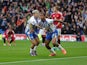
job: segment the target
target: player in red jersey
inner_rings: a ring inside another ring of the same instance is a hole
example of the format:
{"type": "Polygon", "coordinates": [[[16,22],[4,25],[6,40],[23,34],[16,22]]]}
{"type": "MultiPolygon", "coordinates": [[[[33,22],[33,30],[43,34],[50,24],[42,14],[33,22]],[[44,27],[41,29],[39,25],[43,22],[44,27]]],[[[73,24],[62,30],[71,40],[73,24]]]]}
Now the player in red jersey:
{"type": "Polygon", "coordinates": [[[54,19],[53,25],[54,24],[55,25],[58,32],[58,38],[56,39],[55,37],[52,41],[54,48],[55,50],[57,45],[57,49],[58,48],[63,52],[61,53],[66,54],[66,50],[60,45],[60,37],[61,33],[62,25],[64,18],[62,13],[58,10],[58,6],[54,6],[56,7],[53,7],[53,12],[51,16],[53,20],[54,19]],[[58,44],[55,43],[57,42],[58,44]],[[57,39],[58,39],[59,40],[57,40],[57,39]]]}
{"type": "MultiPolygon", "coordinates": [[[[14,32],[10,26],[4,33],[3,36],[3,38],[2,38],[4,42],[4,46],[6,46],[6,40],[8,42],[8,46],[11,46],[11,44],[15,39],[14,32]]],[[[14,44],[15,46],[15,43],[14,44]]]]}

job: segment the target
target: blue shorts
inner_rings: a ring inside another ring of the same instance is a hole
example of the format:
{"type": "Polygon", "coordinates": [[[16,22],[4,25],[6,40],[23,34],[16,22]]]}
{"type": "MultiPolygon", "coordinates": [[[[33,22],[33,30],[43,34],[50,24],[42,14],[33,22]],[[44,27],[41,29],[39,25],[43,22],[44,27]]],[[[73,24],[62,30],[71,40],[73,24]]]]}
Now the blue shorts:
{"type": "Polygon", "coordinates": [[[37,34],[33,33],[30,33],[29,35],[29,39],[32,40],[38,37],[37,34]]]}
{"type": "Polygon", "coordinates": [[[52,38],[53,38],[57,36],[58,36],[58,31],[56,29],[55,31],[50,33],[51,32],[47,32],[46,39],[46,40],[50,40],[51,42],[52,38]]]}
{"type": "Polygon", "coordinates": [[[37,37],[38,37],[36,33],[34,32],[30,33],[29,31],[24,33],[28,36],[26,37],[29,37],[30,40],[32,40],[36,38],[37,37]]]}

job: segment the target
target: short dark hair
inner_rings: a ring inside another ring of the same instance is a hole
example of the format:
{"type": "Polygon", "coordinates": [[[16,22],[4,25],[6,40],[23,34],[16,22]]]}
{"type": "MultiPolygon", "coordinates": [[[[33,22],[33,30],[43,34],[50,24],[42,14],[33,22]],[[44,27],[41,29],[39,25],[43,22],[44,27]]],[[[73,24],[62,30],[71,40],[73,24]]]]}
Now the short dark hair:
{"type": "Polygon", "coordinates": [[[47,15],[45,13],[41,12],[40,14],[44,16],[47,15]]]}

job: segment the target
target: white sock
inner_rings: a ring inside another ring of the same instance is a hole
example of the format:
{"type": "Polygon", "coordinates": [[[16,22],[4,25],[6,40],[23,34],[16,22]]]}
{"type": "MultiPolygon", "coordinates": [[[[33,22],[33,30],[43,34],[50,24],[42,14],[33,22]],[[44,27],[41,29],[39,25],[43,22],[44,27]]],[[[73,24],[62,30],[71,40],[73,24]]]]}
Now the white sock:
{"type": "Polygon", "coordinates": [[[64,49],[59,43],[58,49],[59,48],[60,50],[64,49]]]}
{"type": "Polygon", "coordinates": [[[45,46],[45,43],[42,43],[42,46],[45,46]]]}
{"type": "Polygon", "coordinates": [[[5,46],[6,46],[6,43],[2,44],[5,46]]]}
{"type": "Polygon", "coordinates": [[[56,53],[53,49],[49,49],[50,52],[52,53],[56,53]]]}
{"type": "Polygon", "coordinates": [[[34,52],[32,51],[34,50],[30,48],[30,53],[34,52]]]}
{"type": "Polygon", "coordinates": [[[52,48],[51,47],[51,51],[56,54],[55,50],[52,48]]]}
{"type": "Polygon", "coordinates": [[[37,47],[36,45],[34,48],[34,51],[36,51],[37,47]]]}

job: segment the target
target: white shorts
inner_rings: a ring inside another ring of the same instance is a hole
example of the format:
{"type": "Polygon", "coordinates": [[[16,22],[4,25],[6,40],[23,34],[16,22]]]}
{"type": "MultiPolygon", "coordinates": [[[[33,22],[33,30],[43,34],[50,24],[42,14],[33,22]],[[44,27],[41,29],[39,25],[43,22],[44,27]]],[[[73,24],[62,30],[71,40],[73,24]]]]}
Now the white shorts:
{"type": "Polygon", "coordinates": [[[39,34],[44,35],[46,35],[45,31],[42,29],[40,29],[39,34]]]}
{"type": "Polygon", "coordinates": [[[59,28],[56,30],[58,31],[58,35],[61,35],[61,29],[59,28]]]}

